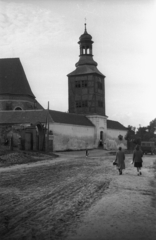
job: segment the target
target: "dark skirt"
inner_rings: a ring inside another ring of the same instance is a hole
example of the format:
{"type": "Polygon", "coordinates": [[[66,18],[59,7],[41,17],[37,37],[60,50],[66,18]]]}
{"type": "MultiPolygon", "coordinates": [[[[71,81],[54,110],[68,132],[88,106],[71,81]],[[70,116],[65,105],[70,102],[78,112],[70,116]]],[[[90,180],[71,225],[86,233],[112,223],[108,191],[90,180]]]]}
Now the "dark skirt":
{"type": "Polygon", "coordinates": [[[139,168],[143,167],[142,166],[142,162],[135,162],[134,165],[134,167],[139,168]]]}

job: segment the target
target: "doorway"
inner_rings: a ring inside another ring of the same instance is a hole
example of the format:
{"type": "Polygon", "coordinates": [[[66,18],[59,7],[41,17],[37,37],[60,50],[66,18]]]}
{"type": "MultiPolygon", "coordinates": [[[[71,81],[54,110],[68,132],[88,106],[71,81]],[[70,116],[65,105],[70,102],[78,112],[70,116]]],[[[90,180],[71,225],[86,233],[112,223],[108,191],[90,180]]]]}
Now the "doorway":
{"type": "Polygon", "coordinates": [[[99,147],[103,148],[103,131],[100,131],[100,138],[99,143],[99,147]]]}

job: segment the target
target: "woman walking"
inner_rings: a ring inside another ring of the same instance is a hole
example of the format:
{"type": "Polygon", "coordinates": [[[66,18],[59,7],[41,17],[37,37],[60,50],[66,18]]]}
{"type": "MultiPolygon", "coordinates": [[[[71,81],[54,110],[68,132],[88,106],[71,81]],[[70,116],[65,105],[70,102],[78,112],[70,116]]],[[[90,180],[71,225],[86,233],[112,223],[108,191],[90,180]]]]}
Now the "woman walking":
{"type": "Polygon", "coordinates": [[[138,168],[137,169],[137,172],[138,176],[142,174],[141,172],[142,162],[143,153],[140,149],[139,145],[137,145],[136,148],[133,153],[133,159],[134,167],[138,168]]]}
{"type": "Polygon", "coordinates": [[[116,161],[118,172],[119,170],[119,175],[122,175],[122,170],[125,169],[125,156],[124,152],[123,152],[121,147],[119,147],[119,149],[116,154],[116,158],[115,163],[116,161]]]}

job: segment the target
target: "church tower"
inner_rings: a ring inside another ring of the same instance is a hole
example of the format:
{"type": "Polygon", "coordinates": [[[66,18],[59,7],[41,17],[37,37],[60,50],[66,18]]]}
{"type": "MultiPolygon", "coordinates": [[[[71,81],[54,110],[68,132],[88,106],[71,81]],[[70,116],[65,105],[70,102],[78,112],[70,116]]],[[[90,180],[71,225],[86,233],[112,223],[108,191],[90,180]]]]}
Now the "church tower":
{"type": "Polygon", "coordinates": [[[105,108],[105,77],[97,68],[97,63],[93,59],[93,45],[92,36],[88,33],[86,27],[86,23],[84,33],[80,37],[78,43],[80,47],[80,51],[79,60],[76,64],[76,69],[68,75],[68,95],[69,113],[82,114],[87,116],[94,125],[95,127],[95,147],[100,146],[104,147],[105,142],[106,138],[107,126],[107,118],[105,108]]]}
{"type": "Polygon", "coordinates": [[[76,69],[68,75],[68,95],[69,113],[83,114],[87,115],[94,114],[105,116],[105,77],[97,68],[97,63],[93,59],[93,45],[92,36],[87,33],[86,25],[85,23],[85,28],[84,33],[80,36],[80,40],[78,43],[80,47],[80,56],[79,60],[76,64],[76,69]]]}

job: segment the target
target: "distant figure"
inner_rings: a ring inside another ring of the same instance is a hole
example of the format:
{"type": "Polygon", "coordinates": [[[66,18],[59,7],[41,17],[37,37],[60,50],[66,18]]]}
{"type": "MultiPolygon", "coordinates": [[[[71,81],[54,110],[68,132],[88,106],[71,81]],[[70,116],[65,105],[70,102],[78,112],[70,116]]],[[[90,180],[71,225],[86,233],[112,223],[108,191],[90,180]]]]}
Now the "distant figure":
{"type": "Polygon", "coordinates": [[[86,157],[88,157],[89,156],[88,149],[86,149],[86,157]]]}
{"type": "Polygon", "coordinates": [[[4,144],[6,147],[9,143],[9,141],[6,137],[4,144]]]}
{"type": "Polygon", "coordinates": [[[137,169],[137,172],[138,176],[142,174],[141,172],[142,162],[143,153],[140,149],[139,145],[137,145],[133,153],[133,159],[134,167],[138,168],[137,169]]]}
{"type": "Polygon", "coordinates": [[[123,152],[121,147],[119,147],[119,149],[116,154],[116,160],[115,161],[117,165],[116,165],[119,172],[119,175],[122,175],[122,170],[125,169],[125,156],[124,152],[123,152]]]}
{"type": "Polygon", "coordinates": [[[86,151],[85,152],[87,158],[89,155],[88,144],[87,142],[86,145],[86,151]]]}

